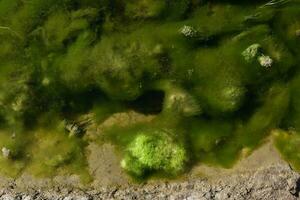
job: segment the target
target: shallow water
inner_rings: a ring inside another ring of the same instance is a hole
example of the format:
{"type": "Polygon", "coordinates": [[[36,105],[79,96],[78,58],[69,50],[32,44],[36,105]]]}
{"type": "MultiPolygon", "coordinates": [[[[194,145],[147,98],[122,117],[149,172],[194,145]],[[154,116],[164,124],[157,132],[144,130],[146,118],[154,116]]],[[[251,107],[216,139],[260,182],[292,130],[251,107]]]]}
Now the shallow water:
{"type": "Polygon", "coordinates": [[[228,168],[232,167],[245,153],[249,154],[271,135],[275,140],[275,145],[286,160],[300,170],[299,144],[300,120],[300,75],[298,71],[300,60],[300,2],[296,0],[248,1],[216,1],[178,0],[173,1],[143,0],[139,1],[65,0],[31,0],[27,1],[13,0],[0,0],[0,147],[2,151],[0,158],[0,171],[3,175],[16,177],[25,172],[44,177],[71,174],[79,174],[86,183],[93,179],[89,171],[87,146],[92,143],[112,143],[122,156],[122,168],[135,178],[142,179],[157,176],[172,178],[188,172],[197,162],[228,168]],[[125,123],[122,118],[115,120],[111,125],[100,130],[89,131],[94,126],[98,126],[115,113],[125,113],[133,110],[152,118],[145,121],[134,118],[125,123]]]}

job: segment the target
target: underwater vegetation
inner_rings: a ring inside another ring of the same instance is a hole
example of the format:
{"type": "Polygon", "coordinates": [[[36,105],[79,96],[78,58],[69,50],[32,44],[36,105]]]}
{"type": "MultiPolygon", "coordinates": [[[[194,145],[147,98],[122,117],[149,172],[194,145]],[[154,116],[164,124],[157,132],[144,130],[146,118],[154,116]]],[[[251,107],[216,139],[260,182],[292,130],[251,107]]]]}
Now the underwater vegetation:
{"type": "Polygon", "coordinates": [[[172,141],[172,137],[167,136],[165,132],[151,131],[150,134],[139,133],[133,141],[129,145],[127,149],[127,153],[125,158],[121,161],[121,166],[125,169],[137,176],[142,176],[145,172],[145,170],[161,170],[167,173],[178,173],[184,169],[184,165],[187,160],[186,150],[182,147],[172,141]]]}
{"type": "Polygon", "coordinates": [[[154,114],[156,118],[146,123],[139,123],[122,127],[117,124],[104,132],[102,137],[108,142],[113,143],[123,156],[120,166],[135,178],[146,178],[156,174],[172,177],[182,174],[198,162],[225,167],[232,167],[245,151],[250,153],[270,136],[274,138],[275,145],[287,161],[300,171],[300,110],[300,2],[296,0],[261,0],[253,1],[215,0],[126,0],[0,0],[0,174],[15,177],[25,171],[38,176],[53,176],[59,174],[80,174],[86,182],[89,178],[86,146],[95,140],[84,136],[92,120],[99,124],[115,113],[133,110],[146,115],[154,114]],[[95,119],[86,119],[84,115],[94,113],[95,119]]]}

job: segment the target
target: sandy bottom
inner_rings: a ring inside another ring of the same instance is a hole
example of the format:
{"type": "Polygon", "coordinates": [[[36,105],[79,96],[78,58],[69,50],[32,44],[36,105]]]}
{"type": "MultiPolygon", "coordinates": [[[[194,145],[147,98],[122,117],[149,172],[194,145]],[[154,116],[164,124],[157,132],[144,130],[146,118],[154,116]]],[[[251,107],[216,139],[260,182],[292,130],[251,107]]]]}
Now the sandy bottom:
{"type": "MultiPolygon", "coordinates": [[[[194,166],[191,171],[174,181],[188,180],[196,178],[217,179],[221,176],[226,176],[231,174],[242,173],[244,172],[281,164],[286,164],[286,162],[282,159],[272,143],[271,139],[267,139],[263,145],[250,154],[245,152],[243,157],[232,169],[228,169],[200,164],[194,166]]],[[[115,149],[113,145],[109,144],[98,144],[93,142],[88,146],[87,150],[90,172],[94,178],[92,185],[95,187],[135,184],[131,179],[120,167],[121,156],[115,149]]],[[[152,120],[155,116],[146,116],[133,112],[121,113],[115,115],[107,120],[99,126],[91,127],[88,133],[92,137],[103,134],[102,130],[115,124],[118,123],[119,126],[123,126],[140,122],[144,122],[152,120]]],[[[159,180],[150,180],[148,182],[156,182],[159,180]]]]}
{"type": "MultiPolygon", "coordinates": [[[[248,195],[255,196],[259,190],[263,189],[265,193],[262,199],[272,199],[272,195],[278,195],[273,198],[277,199],[283,195],[287,199],[295,199],[299,194],[300,181],[299,176],[286,162],[282,160],[279,154],[274,147],[271,140],[267,140],[264,144],[248,156],[244,158],[231,169],[226,169],[200,164],[192,168],[190,172],[175,180],[150,180],[146,183],[139,184],[132,181],[130,177],[120,168],[120,164],[121,157],[116,151],[113,145],[91,142],[85,151],[88,156],[89,171],[94,180],[88,185],[83,185],[77,175],[67,176],[58,176],[52,179],[41,179],[25,174],[16,179],[0,177],[0,199],[16,199],[16,195],[21,195],[21,199],[51,199],[70,196],[73,199],[96,199],[100,198],[109,199],[128,199],[136,195],[138,199],[180,199],[183,194],[185,198],[196,199],[216,199],[217,193],[222,199],[236,199],[235,195],[241,194],[241,190],[245,189],[249,190],[248,195]],[[221,197],[219,191],[224,191],[225,187],[229,191],[221,197]],[[160,196],[162,193],[170,195],[168,196],[160,196]],[[222,190],[218,191],[219,186],[223,188],[222,190]],[[146,198],[146,193],[151,195],[146,198]],[[267,188],[267,193],[265,190],[265,185],[267,188]],[[196,191],[194,187],[199,187],[196,191]]],[[[100,134],[102,129],[117,122],[121,125],[143,121],[151,120],[154,116],[141,116],[134,112],[129,113],[118,114],[108,120],[99,126],[91,126],[88,132],[87,137],[93,138],[100,134]]]]}

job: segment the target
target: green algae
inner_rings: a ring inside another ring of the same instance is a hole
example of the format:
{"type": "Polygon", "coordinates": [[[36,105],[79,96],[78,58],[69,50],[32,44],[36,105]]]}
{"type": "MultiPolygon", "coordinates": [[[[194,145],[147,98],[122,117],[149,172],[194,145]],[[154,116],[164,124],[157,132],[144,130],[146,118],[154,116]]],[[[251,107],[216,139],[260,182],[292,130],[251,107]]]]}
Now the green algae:
{"type": "Polygon", "coordinates": [[[143,132],[139,133],[135,139],[129,144],[126,150],[127,153],[125,157],[121,162],[121,167],[127,170],[135,176],[140,177],[144,175],[145,171],[162,171],[168,174],[178,174],[184,170],[187,159],[186,151],[184,147],[177,144],[172,141],[172,137],[169,137],[167,132],[162,131],[155,131],[148,134],[143,132]]]}
{"type": "Polygon", "coordinates": [[[78,174],[85,180],[91,180],[88,172],[86,147],[91,141],[84,136],[85,131],[80,122],[80,116],[89,113],[94,113],[95,121],[99,124],[115,113],[134,110],[148,114],[156,114],[155,119],[149,122],[121,127],[117,124],[104,131],[104,138],[117,146],[124,156],[123,168],[137,176],[147,178],[153,173],[175,175],[188,171],[188,162],[192,165],[199,162],[227,167],[233,166],[245,150],[251,152],[267,138],[272,130],[279,128],[294,131],[275,135],[276,146],[287,160],[299,168],[299,159],[297,148],[300,123],[299,87],[300,5],[298,1],[228,1],[162,0],[121,1],[83,0],[52,0],[48,1],[36,0],[0,0],[0,146],[3,150],[0,156],[0,172],[6,175],[16,177],[25,171],[38,176],[54,176],[58,174],[78,174]],[[253,59],[249,59],[249,48],[254,44],[259,47],[253,59]],[[82,128],[81,134],[71,134],[67,131],[82,128]],[[175,157],[183,161],[177,163],[179,167],[171,167],[175,157]],[[139,138],[144,136],[152,142],[139,143],[139,138]],[[169,150],[179,148],[174,152],[169,150]]]}
{"type": "Polygon", "coordinates": [[[294,168],[298,171],[300,170],[300,164],[299,159],[300,155],[299,150],[299,141],[300,143],[299,133],[292,130],[290,131],[276,130],[276,132],[274,134],[275,145],[277,149],[281,152],[283,158],[289,162],[293,167],[294,168]]]}

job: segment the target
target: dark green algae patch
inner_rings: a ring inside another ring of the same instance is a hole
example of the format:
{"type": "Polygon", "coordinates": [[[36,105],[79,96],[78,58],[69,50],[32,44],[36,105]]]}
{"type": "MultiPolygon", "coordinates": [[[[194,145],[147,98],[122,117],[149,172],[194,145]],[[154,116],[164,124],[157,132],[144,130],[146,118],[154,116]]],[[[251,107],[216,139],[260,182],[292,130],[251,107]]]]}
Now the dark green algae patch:
{"type": "Polygon", "coordinates": [[[96,123],[100,123],[115,113],[132,110],[157,116],[150,122],[135,124],[124,127],[115,126],[105,131],[103,137],[105,141],[114,143],[123,156],[120,166],[135,178],[146,178],[158,174],[172,178],[188,171],[190,167],[199,162],[228,168],[233,166],[244,151],[251,152],[269,136],[272,130],[281,129],[274,134],[275,144],[285,159],[299,169],[300,161],[298,145],[300,136],[300,76],[299,72],[300,54],[300,2],[296,0],[251,1],[153,0],[130,1],[106,0],[0,0],[0,149],[0,173],[15,177],[24,172],[39,176],[78,174],[88,182],[91,178],[88,172],[86,146],[94,140],[85,136],[85,131],[91,121],[81,119],[84,114],[94,113],[96,123]]]}

